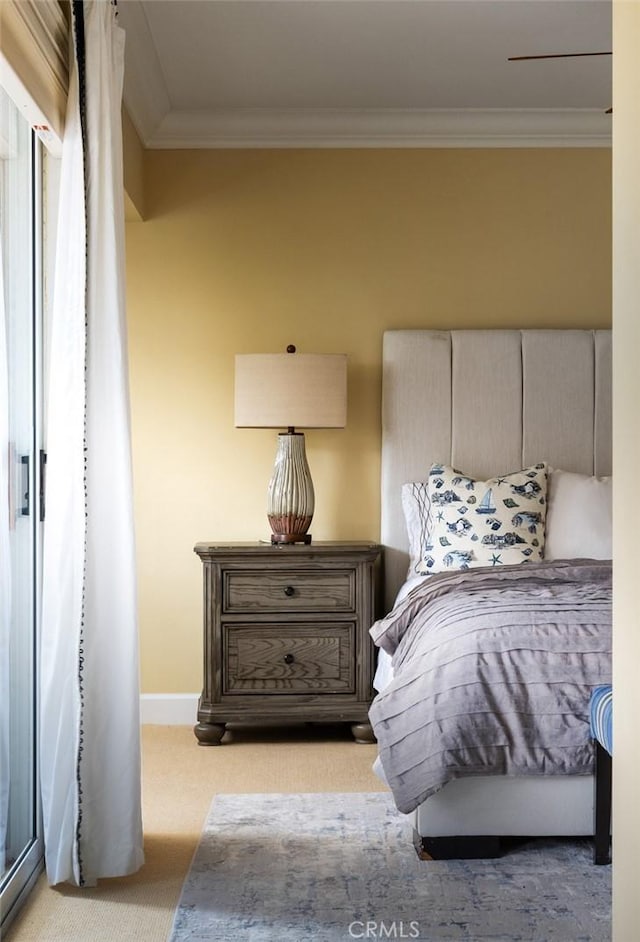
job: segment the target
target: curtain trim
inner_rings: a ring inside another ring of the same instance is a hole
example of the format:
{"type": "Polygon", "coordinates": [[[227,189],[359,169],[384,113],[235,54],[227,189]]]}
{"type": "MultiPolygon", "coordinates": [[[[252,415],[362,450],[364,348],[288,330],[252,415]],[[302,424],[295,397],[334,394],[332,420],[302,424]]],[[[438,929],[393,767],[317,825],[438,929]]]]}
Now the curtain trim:
{"type": "MultiPolygon", "coordinates": [[[[87,468],[88,464],[87,403],[88,349],[89,332],[87,294],[87,281],[85,280],[84,329],[84,363],[83,444],[83,483],[84,529],[81,611],[78,645],[77,677],[79,702],[78,733],[78,745],[76,759],[77,814],[75,833],[75,849],[78,886],[85,886],[85,879],[82,853],[83,795],[82,767],[85,733],[85,693],[84,658],[86,607],[88,512],[87,468]]],[[[87,168],[86,71],[86,59],[83,0],[73,0],[72,11],[74,46],[78,76],[78,99],[83,151],[83,165],[85,205],[85,272],[88,268],[87,168]]]]}

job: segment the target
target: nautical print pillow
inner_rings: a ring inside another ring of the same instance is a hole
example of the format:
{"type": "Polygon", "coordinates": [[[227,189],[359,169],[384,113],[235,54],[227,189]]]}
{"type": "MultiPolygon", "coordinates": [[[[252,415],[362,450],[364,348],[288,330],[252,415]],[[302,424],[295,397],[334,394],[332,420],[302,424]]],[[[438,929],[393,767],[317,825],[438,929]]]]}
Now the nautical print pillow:
{"type": "Polygon", "coordinates": [[[544,551],[547,490],[547,464],[540,463],[526,469],[484,481],[475,480],[448,466],[436,464],[431,467],[427,484],[430,519],[429,537],[421,559],[416,568],[418,572],[429,573],[488,566],[510,565],[542,559],[544,551]]]}

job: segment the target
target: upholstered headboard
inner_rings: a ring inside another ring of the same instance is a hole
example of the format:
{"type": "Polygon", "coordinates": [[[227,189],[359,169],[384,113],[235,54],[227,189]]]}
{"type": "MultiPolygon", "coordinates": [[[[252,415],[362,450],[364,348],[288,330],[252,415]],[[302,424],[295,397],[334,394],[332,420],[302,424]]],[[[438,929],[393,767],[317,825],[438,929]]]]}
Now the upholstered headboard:
{"type": "Polygon", "coordinates": [[[404,482],[426,480],[427,469],[435,461],[450,464],[469,475],[486,477],[512,471],[546,459],[555,468],[589,474],[611,474],[611,332],[607,330],[461,330],[457,331],[395,330],[384,333],[383,349],[381,541],[385,547],[385,602],[388,609],[407,574],[408,545],[401,503],[401,487],[404,482]]]}

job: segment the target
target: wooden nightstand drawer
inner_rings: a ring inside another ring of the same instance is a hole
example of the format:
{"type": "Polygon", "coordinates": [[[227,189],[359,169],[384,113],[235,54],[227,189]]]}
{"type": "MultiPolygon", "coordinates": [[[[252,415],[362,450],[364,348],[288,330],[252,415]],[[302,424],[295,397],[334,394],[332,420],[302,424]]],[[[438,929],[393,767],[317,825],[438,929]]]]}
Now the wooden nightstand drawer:
{"type": "Polygon", "coordinates": [[[333,625],[288,625],[278,624],[261,626],[243,625],[223,625],[224,651],[223,694],[263,694],[267,692],[281,694],[297,694],[314,692],[348,694],[355,691],[354,658],[355,623],[341,623],[333,625]]]}
{"type": "Polygon", "coordinates": [[[223,575],[223,613],[279,612],[355,612],[355,569],[332,569],[301,570],[289,569],[283,572],[256,569],[247,571],[237,570],[225,571],[223,575]]]}

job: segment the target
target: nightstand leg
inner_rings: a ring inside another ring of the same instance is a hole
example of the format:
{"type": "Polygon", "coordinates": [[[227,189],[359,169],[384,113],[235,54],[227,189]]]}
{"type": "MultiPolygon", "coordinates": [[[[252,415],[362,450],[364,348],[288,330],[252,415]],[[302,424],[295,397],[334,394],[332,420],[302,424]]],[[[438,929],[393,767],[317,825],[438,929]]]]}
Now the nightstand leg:
{"type": "Polygon", "coordinates": [[[211,746],[220,745],[225,732],[226,724],[198,723],[193,729],[199,745],[206,746],[211,746]]]}
{"type": "Polygon", "coordinates": [[[356,743],[367,744],[375,743],[376,741],[371,725],[368,723],[357,723],[351,725],[351,731],[356,743]]]}

